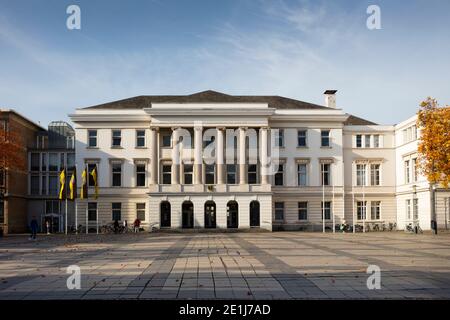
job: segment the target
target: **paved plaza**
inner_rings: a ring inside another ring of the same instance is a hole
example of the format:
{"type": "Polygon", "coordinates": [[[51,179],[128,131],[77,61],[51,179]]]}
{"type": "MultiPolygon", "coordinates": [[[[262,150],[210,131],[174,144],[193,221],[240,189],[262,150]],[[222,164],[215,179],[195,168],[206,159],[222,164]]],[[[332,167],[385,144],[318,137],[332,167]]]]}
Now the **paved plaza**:
{"type": "Polygon", "coordinates": [[[62,235],[41,236],[35,241],[29,241],[26,236],[12,236],[0,239],[0,299],[450,299],[450,233],[434,236],[430,234],[417,235],[400,232],[386,232],[359,234],[333,234],[286,232],[245,232],[241,233],[152,233],[109,235],[73,235],[66,237],[62,235]],[[367,267],[372,264],[381,267],[381,290],[372,290],[367,289],[367,267]],[[78,265],[81,269],[81,290],[68,290],[66,283],[68,276],[66,272],[69,265],[78,265]]]}

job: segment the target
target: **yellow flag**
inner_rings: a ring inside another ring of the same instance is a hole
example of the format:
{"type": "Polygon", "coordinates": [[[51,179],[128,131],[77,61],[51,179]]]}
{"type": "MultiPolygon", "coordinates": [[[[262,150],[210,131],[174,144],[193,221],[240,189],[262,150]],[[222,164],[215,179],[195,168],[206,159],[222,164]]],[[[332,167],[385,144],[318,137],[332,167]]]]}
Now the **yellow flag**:
{"type": "Polygon", "coordinates": [[[96,164],[94,168],[90,173],[93,178],[94,184],[94,192],[95,190],[94,198],[97,199],[98,197],[98,179],[97,166],[96,164]]]}
{"type": "Polygon", "coordinates": [[[62,200],[66,198],[66,189],[65,185],[66,179],[65,169],[63,169],[60,174],[60,184],[59,199],[62,200]]]}

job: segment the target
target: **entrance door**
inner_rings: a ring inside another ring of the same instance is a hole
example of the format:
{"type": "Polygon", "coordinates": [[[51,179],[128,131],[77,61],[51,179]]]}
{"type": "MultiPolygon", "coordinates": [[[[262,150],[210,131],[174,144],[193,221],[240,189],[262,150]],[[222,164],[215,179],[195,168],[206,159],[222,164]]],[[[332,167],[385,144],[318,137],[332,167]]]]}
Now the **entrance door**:
{"type": "Polygon", "coordinates": [[[182,203],[182,228],[193,228],[194,226],[194,214],[193,203],[189,201],[182,203]]]}
{"type": "Polygon", "coordinates": [[[209,201],[205,203],[205,213],[204,211],[205,218],[204,216],[205,221],[204,222],[205,228],[216,228],[216,206],[215,202],[211,201],[209,201]]]}
{"type": "Polygon", "coordinates": [[[171,206],[169,202],[167,201],[163,201],[165,202],[161,202],[160,207],[160,227],[163,228],[167,228],[171,227],[171,206]]]}
{"type": "Polygon", "coordinates": [[[227,228],[238,228],[238,213],[239,215],[238,208],[238,203],[235,201],[229,201],[227,205],[227,228]]]}
{"type": "Polygon", "coordinates": [[[260,225],[260,205],[258,201],[252,201],[250,204],[250,227],[259,227],[260,225]]]}

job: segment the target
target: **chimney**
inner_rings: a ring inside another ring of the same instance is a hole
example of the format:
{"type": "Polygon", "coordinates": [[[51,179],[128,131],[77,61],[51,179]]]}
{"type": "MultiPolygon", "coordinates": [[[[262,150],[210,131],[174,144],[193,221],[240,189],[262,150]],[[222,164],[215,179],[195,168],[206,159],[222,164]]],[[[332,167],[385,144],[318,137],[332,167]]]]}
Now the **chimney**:
{"type": "Polygon", "coordinates": [[[324,92],[325,98],[325,103],[326,107],[332,108],[336,108],[336,94],[337,90],[327,90],[324,92]]]}

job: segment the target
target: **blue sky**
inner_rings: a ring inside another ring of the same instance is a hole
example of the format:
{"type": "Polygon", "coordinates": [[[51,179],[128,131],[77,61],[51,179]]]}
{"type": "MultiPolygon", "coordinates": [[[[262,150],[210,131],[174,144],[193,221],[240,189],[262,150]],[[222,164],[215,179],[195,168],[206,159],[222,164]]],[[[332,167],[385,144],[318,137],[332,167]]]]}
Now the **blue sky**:
{"type": "Polygon", "coordinates": [[[412,1],[395,0],[383,1],[230,0],[128,1],[0,0],[0,107],[15,109],[45,126],[52,120],[68,120],[67,115],[77,108],[139,95],[154,94],[187,94],[210,89],[232,94],[251,94],[281,95],[323,105],[322,93],[326,89],[338,89],[337,102],[345,111],[382,124],[396,124],[417,112],[419,102],[428,96],[436,97],[441,104],[450,104],[450,27],[448,20],[450,0],[412,1]],[[67,30],[66,25],[66,7],[75,3],[81,7],[81,30],[67,30]],[[381,30],[367,30],[366,25],[366,7],[375,3],[381,7],[381,30]]]}

